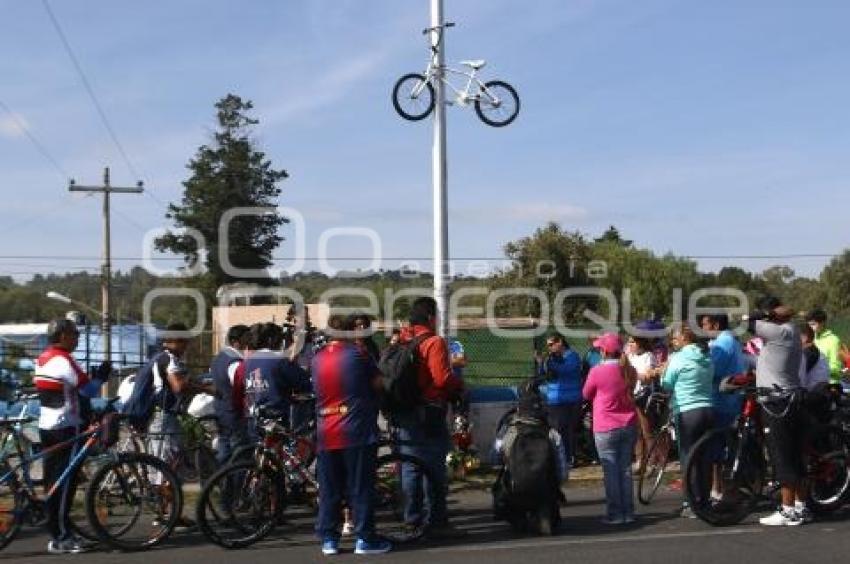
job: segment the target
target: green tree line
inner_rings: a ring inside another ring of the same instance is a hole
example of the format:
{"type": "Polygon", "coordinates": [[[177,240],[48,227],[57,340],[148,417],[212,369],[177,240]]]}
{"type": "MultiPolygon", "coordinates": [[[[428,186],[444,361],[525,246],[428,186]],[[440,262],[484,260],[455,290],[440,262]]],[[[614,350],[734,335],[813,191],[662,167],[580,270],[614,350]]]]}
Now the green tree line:
{"type": "MultiPolygon", "coordinates": [[[[554,303],[556,295],[565,288],[606,288],[620,301],[626,289],[631,295],[631,319],[652,317],[669,318],[674,312],[674,288],[682,289],[684,311],[689,294],[698,288],[729,287],[743,291],[753,303],[765,295],[777,296],[800,311],[822,306],[833,316],[850,316],[850,249],[835,257],[816,278],[800,277],[788,266],[773,266],[757,274],[737,267],[724,267],[716,272],[701,272],[694,261],[670,254],[662,255],[620,239],[615,228],[595,239],[576,231],[567,231],[550,222],[528,236],[506,244],[504,250],[510,266],[486,277],[458,277],[452,283],[452,291],[470,287],[486,289],[459,301],[463,307],[484,306],[488,294],[495,290],[511,288],[531,288],[547,296],[549,303],[554,303]]],[[[9,277],[0,277],[0,322],[42,322],[63,314],[75,306],[52,301],[45,296],[48,291],[56,291],[98,309],[100,301],[100,278],[87,273],[37,275],[27,282],[17,282],[9,277]]],[[[265,283],[298,291],[308,304],[319,301],[326,290],[347,287],[369,290],[375,294],[383,314],[398,319],[406,317],[406,299],[396,300],[392,312],[387,312],[386,291],[397,292],[406,288],[429,288],[433,282],[430,274],[385,270],[352,277],[343,275],[332,277],[316,272],[304,272],[265,283]]],[[[139,266],[125,272],[116,272],[113,277],[113,311],[117,321],[140,320],[143,298],[152,289],[166,287],[196,287],[206,290],[207,280],[200,278],[170,278],[153,276],[139,266]]],[[[155,301],[151,313],[152,321],[161,324],[178,320],[193,323],[195,306],[191,300],[162,298],[155,301]]],[[[540,300],[508,293],[507,297],[495,301],[495,315],[507,317],[540,316],[540,300]]],[[[581,312],[587,308],[607,316],[607,301],[582,294],[563,302],[563,316],[567,322],[582,323],[581,312]]],[[[363,297],[341,295],[332,300],[332,305],[366,306],[363,297]]],[[[208,303],[215,304],[214,293],[208,303]]]]}

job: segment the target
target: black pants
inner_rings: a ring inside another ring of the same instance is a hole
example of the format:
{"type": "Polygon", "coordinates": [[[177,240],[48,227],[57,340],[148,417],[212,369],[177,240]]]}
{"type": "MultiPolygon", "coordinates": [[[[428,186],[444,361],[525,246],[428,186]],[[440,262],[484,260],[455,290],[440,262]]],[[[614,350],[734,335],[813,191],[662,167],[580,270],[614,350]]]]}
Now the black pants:
{"type": "MultiPolygon", "coordinates": [[[[47,528],[52,540],[61,540],[71,536],[70,521],[68,517],[72,501],[73,484],[67,479],[64,484],[46,500],[47,528]]],[[[43,467],[45,491],[49,494],[52,487],[67,468],[72,457],[73,444],[46,454],[43,460],[43,467]]],[[[42,450],[47,450],[52,446],[71,439],[76,435],[76,430],[72,427],[55,430],[40,430],[42,450]]]]}
{"type": "Polygon", "coordinates": [[[797,485],[805,474],[803,454],[806,425],[799,405],[792,405],[787,410],[785,405],[774,405],[772,410],[762,409],[763,420],[769,431],[766,436],[767,442],[774,467],[775,476],[781,485],[797,485]]]}
{"type": "Polygon", "coordinates": [[[549,425],[557,430],[561,436],[566,460],[569,468],[572,464],[572,460],[576,453],[576,429],[581,416],[582,402],[574,402],[547,406],[548,419],[549,425]]]}
{"type": "MultiPolygon", "coordinates": [[[[710,431],[714,428],[713,408],[708,408],[698,408],[678,413],[676,420],[676,424],[677,430],[680,466],[683,473],[687,465],[688,459],[695,444],[704,434],[710,431]]],[[[699,491],[698,487],[692,491],[699,491]]]]}

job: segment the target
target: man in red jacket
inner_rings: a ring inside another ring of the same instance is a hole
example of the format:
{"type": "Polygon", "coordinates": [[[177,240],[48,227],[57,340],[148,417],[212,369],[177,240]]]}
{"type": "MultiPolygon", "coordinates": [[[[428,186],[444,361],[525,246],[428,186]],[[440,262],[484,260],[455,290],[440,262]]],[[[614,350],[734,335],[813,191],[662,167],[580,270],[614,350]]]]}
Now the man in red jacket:
{"type": "Polygon", "coordinates": [[[463,390],[463,382],[453,372],[446,340],[435,333],[437,324],[437,303],[432,297],[421,297],[414,301],[411,308],[410,327],[401,337],[401,341],[409,341],[415,338],[421,338],[416,353],[418,360],[418,381],[423,403],[413,411],[397,415],[395,421],[399,428],[403,452],[422,459],[434,480],[426,485],[427,509],[423,505],[422,495],[417,495],[422,489],[423,477],[410,465],[403,465],[402,480],[406,499],[405,522],[412,526],[427,526],[429,534],[435,536],[454,536],[455,532],[448,524],[446,498],[448,486],[446,467],[446,457],[450,448],[450,436],[447,424],[447,412],[450,401],[459,397],[463,390]]]}

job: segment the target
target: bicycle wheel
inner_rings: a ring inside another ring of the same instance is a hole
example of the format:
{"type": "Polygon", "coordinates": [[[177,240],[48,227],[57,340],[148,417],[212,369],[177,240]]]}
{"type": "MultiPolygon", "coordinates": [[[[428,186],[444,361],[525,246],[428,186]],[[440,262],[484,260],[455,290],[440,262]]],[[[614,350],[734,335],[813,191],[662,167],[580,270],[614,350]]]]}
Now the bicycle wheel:
{"type": "Polygon", "coordinates": [[[16,536],[21,528],[23,516],[23,510],[26,494],[22,491],[15,475],[10,473],[9,465],[0,462],[0,476],[5,478],[0,483],[0,550],[6,547],[16,536]]]}
{"type": "Polygon", "coordinates": [[[425,76],[417,73],[411,73],[401,77],[396,83],[393,89],[393,106],[402,118],[412,121],[422,120],[430,114],[435,105],[435,95],[433,86],[427,81],[425,76]]]}
{"type": "Polygon", "coordinates": [[[639,476],[638,487],[638,501],[646,506],[651,503],[663,480],[666,471],[672,444],[672,440],[668,430],[664,429],[657,433],[641,462],[642,471],[639,476]]]}
{"type": "Polygon", "coordinates": [[[182,512],[183,499],[179,481],[174,473],[166,463],[150,455],[142,454],[122,453],[99,469],[93,478],[86,496],[87,513],[90,524],[100,540],[117,549],[128,551],[143,550],[159,544],[169,536],[182,512]]]}
{"type": "Polygon", "coordinates": [[[212,542],[225,548],[244,548],[266,537],[274,528],[283,510],[284,494],[283,477],[267,468],[258,468],[254,461],[244,461],[228,465],[222,468],[211,477],[201,492],[196,508],[196,518],[200,531],[212,542]]]}
{"type": "Polygon", "coordinates": [[[422,475],[421,484],[423,491],[418,494],[424,496],[424,490],[432,480],[431,474],[418,457],[397,453],[391,453],[380,456],[377,461],[377,466],[375,488],[375,520],[377,533],[395,543],[405,543],[417,540],[423,536],[425,529],[421,523],[406,523],[405,518],[405,508],[409,500],[402,486],[402,468],[407,466],[408,471],[415,475],[422,475]]]}
{"type": "Polygon", "coordinates": [[[87,457],[80,466],[71,483],[72,490],[69,498],[71,505],[68,515],[70,524],[74,533],[90,541],[98,541],[99,537],[90,524],[88,517],[86,503],[86,496],[91,484],[91,480],[98,470],[112,458],[108,453],[87,457]]]}
{"type": "Polygon", "coordinates": [[[683,484],[689,504],[697,517],[714,526],[725,526],[737,524],[751,512],[761,497],[766,469],[762,445],[754,437],[741,434],[737,430],[717,429],[700,438],[692,449],[683,474],[683,484]]]}
{"type": "Polygon", "coordinates": [[[516,119],[520,109],[520,100],[514,88],[506,82],[496,80],[485,83],[474,104],[477,115],[484,123],[493,127],[502,127],[508,125],[516,119]]]}
{"type": "Polygon", "coordinates": [[[841,428],[831,426],[817,434],[813,444],[813,452],[809,457],[807,476],[810,485],[808,504],[812,511],[820,514],[833,512],[839,509],[845,502],[850,492],[850,449],[841,428]]]}

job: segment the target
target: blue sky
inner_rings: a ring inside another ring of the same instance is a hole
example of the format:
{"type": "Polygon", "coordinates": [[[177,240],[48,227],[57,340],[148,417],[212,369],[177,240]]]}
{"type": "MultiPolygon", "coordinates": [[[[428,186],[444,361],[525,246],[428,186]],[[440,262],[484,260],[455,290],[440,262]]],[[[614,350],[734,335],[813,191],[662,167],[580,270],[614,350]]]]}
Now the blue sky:
{"type": "MultiPolygon", "coordinates": [[[[842,1],[751,0],[702,2],[677,0],[445,0],[447,18],[459,23],[448,36],[447,59],[487,58],[484,77],[508,80],[518,89],[524,106],[515,124],[499,130],[482,125],[470,109],[448,108],[451,254],[458,257],[500,257],[503,243],[525,235],[548,219],[594,235],[613,223],[642,246],[684,255],[773,255],[840,252],[848,241],[850,118],[850,44],[846,32],[850,3],[842,1]]],[[[407,123],[394,114],[388,94],[397,76],[423,68],[427,52],[419,30],[428,24],[428,0],[157,1],[128,3],[56,0],[50,3],[124,147],[147,186],[147,195],[114,198],[113,253],[120,257],[141,257],[144,231],[164,225],[165,203],[179,198],[187,161],[213,130],[213,102],[230,91],[255,101],[259,143],[277,165],[289,171],[280,204],[300,209],[307,218],[307,255],[316,256],[318,235],[328,227],[367,226],[380,232],[385,256],[428,257],[431,253],[431,122],[407,123]]],[[[0,225],[0,255],[86,256],[80,260],[0,259],[0,272],[27,278],[32,272],[96,267],[100,248],[100,200],[67,194],[65,174],[87,184],[99,182],[103,166],[111,165],[116,185],[136,182],[104,129],[42,5],[33,0],[0,0],[0,98],[17,116],[0,111],[0,187],[6,212],[0,225]],[[59,163],[60,173],[21,133],[16,120],[24,123],[59,163]]],[[[827,259],[795,258],[784,260],[700,261],[707,270],[731,261],[756,271],[780,261],[805,274],[816,274],[827,259]]],[[[362,256],[363,240],[336,240],[330,251],[337,256],[362,256]]],[[[292,253],[286,242],[277,254],[292,253]]]]}

